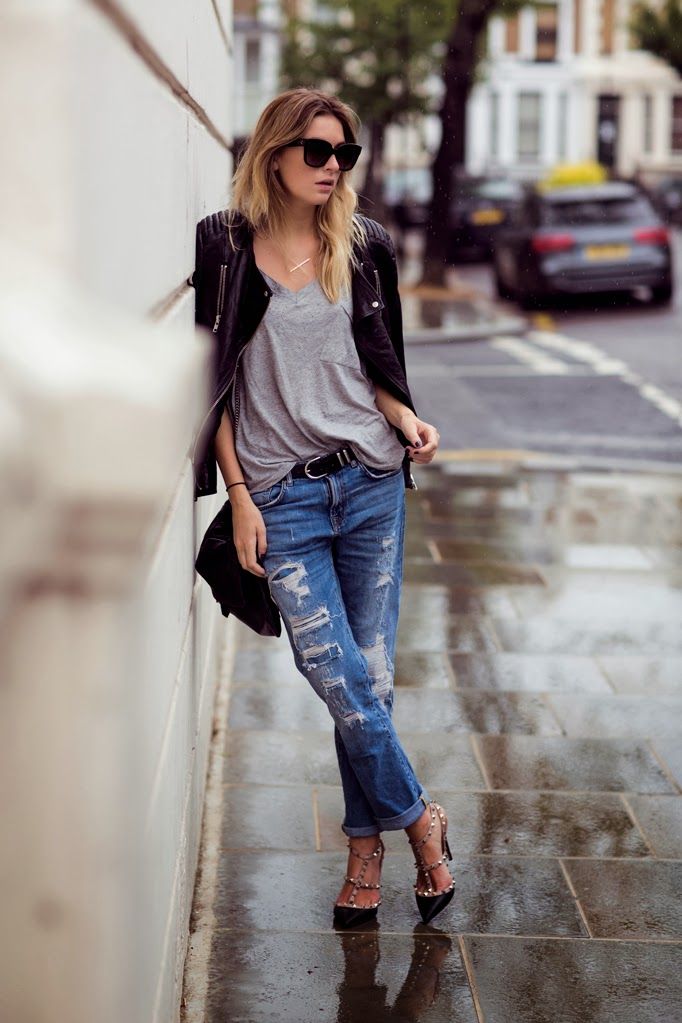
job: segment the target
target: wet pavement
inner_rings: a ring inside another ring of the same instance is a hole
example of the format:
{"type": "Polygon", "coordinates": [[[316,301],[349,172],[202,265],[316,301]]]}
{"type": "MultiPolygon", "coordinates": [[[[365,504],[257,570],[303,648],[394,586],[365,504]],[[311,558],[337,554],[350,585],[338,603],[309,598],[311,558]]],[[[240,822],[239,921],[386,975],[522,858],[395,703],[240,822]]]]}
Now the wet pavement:
{"type": "Polygon", "coordinates": [[[185,1019],[219,1023],[343,1023],[422,1020],[427,1023],[677,1023],[682,1010],[682,476],[565,472],[548,465],[451,462],[418,471],[419,491],[409,494],[405,578],[396,664],[395,720],[420,780],[448,811],[456,897],[431,928],[420,924],[413,898],[413,862],[404,832],[388,834],[379,922],[357,932],[334,933],[330,915],[346,864],[341,792],[328,713],[293,667],[286,640],[261,639],[239,626],[219,772],[219,829],[210,899],[194,916],[195,929],[211,918],[202,1006],[189,990],[185,1019]]]}

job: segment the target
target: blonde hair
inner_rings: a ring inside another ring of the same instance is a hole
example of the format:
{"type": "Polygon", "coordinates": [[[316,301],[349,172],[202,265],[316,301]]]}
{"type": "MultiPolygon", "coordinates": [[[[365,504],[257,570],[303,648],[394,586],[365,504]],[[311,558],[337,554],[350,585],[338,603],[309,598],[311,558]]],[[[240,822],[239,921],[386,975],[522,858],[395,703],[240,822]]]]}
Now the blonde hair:
{"type": "MultiPolygon", "coordinates": [[[[231,209],[241,213],[254,231],[270,237],[277,237],[286,222],[287,194],[273,166],[279,150],[287,143],[301,138],[315,115],[330,115],[341,121],[345,142],[355,142],[360,125],[359,119],[352,109],[335,97],[316,89],[296,88],[284,92],[271,101],[262,112],[233,177],[233,194],[231,209]]],[[[338,302],[342,293],[350,289],[352,265],[355,261],[354,246],[365,242],[365,232],[354,214],[357,207],[357,195],[348,180],[348,175],[342,173],[326,204],[316,207],[315,224],[320,240],[319,282],[330,302],[338,302]]]]}

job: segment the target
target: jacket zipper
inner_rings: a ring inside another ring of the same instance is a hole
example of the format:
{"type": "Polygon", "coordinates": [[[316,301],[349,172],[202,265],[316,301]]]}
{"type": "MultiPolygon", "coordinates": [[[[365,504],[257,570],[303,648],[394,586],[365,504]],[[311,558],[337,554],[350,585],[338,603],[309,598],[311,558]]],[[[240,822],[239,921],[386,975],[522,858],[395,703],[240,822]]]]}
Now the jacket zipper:
{"type": "Polygon", "coordinates": [[[378,270],[374,267],[374,272],[376,284],[376,290],[379,297],[381,300],[381,291],[379,274],[378,270]]]}
{"type": "Polygon", "coordinates": [[[217,302],[216,315],[213,327],[213,333],[217,332],[222,314],[224,299],[226,274],[228,269],[227,264],[221,264],[218,294],[217,302]]]}
{"type": "Polygon", "coordinates": [[[234,370],[228,382],[210,407],[208,411],[205,415],[197,432],[193,446],[192,463],[194,463],[198,441],[201,435],[205,425],[215,408],[223,399],[230,389],[235,379],[240,358],[246,346],[245,344],[238,355],[234,370]]]}

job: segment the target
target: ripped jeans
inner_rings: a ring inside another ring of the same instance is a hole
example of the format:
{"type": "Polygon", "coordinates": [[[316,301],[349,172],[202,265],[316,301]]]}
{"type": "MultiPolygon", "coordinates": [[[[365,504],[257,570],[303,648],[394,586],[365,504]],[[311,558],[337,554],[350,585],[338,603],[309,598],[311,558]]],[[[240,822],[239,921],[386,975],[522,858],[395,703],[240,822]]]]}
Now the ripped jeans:
{"type": "Polygon", "coordinates": [[[267,551],[262,561],[273,599],[280,610],[298,668],[327,707],[335,724],[335,743],[345,801],[344,833],[349,836],[370,836],[382,830],[402,830],[419,819],[429,798],[419,783],[392,725],[393,671],[402,569],[405,488],[402,468],[384,474],[355,462],[320,480],[292,479],[290,473],[272,487],[250,494],[262,513],[267,531],[267,551]]]}

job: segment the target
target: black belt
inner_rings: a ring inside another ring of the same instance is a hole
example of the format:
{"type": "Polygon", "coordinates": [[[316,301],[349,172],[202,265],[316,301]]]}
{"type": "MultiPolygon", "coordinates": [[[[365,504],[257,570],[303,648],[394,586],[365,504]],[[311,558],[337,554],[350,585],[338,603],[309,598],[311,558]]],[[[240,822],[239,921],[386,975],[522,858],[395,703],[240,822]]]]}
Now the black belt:
{"type": "Polygon", "coordinates": [[[291,470],[291,477],[298,478],[319,479],[338,471],[345,466],[357,461],[357,457],[351,447],[344,447],[330,454],[314,457],[304,462],[297,463],[291,470]]]}

